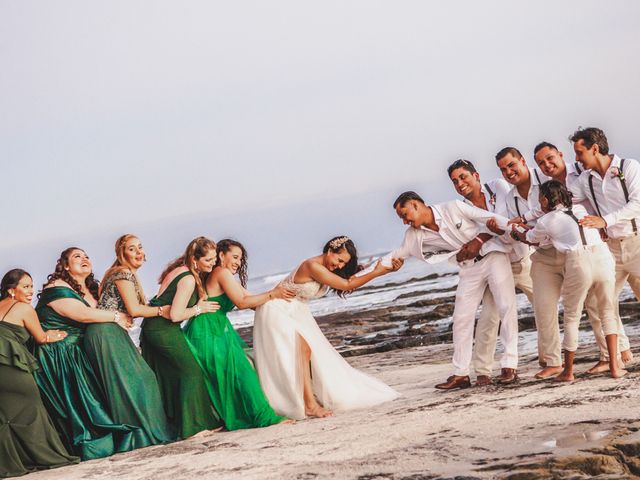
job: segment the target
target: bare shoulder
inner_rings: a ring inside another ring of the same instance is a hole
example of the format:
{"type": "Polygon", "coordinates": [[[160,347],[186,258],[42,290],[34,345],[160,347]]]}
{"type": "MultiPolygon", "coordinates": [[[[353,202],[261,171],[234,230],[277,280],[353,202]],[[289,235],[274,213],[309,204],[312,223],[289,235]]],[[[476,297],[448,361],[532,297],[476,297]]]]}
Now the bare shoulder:
{"type": "Polygon", "coordinates": [[[61,279],[56,279],[52,282],[51,282],[44,286],[45,290],[46,288],[59,287],[63,287],[72,288],[67,282],[61,279]]]}

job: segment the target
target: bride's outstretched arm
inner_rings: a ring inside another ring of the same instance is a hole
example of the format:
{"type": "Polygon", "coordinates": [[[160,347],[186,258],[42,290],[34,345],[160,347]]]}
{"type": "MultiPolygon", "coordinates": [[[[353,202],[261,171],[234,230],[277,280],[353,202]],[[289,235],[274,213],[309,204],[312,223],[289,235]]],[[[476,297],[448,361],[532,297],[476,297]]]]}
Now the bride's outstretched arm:
{"type": "Polygon", "coordinates": [[[353,276],[348,279],[345,279],[335,274],[321,264],[314,262],[309,262],[309,274],[313,280],[337,290],[350,291],[357,289],[370,281],[389,272],[398,270],[403,265],[403,260],[399,259],[392,259],[392,266],[385,266],[379,260],[374,269],[368,273],[358,276],[353,276]]]}
{"type": "Polygon", "coordinates": [[[252,295],[240,285],[229,271],[225,269],[221,269],[218,279],[219,284],[222,289],[238,309],[245,309],[258,307],[270,300],[279,298],[282,299],[289,299],[294,297],[295,293],[287,289],[280,284],[268,291],[260,294],[252,295]]]}

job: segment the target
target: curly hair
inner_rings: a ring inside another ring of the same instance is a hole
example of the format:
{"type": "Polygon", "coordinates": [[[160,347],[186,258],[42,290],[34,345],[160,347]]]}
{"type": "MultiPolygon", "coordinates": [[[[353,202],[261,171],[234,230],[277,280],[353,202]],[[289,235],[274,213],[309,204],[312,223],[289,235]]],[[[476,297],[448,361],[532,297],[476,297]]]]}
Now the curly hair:
{"type": "MultiPolygon", "coordinates": [[[[85,296],[81,286],[71,275],[68,270],[69,263],[69,259],[73,251],[78,250],[83,252],[85,251],[78,247],[70,247],[61,252],[53,273],[49,274],[43,288],[51,284],[56,280],[61,280],[70,285],[73,290],[77,292],[81,296],[85,296]]],[[[99,296],[99,283],[94,277],[93,271],[85,280],[85,285],[90,294],[98,301],[99,296]]]]}
{"type": "Polygon", "coordinates": [[[203,236],[199,236],[192,240],[185,249],[185,253],[168,264],[160,276],[158,282],[161,284],[168,274],[173,270],[181,266],[186,266],[195,278],[197,289],[200,297],[206,296],[206,292],[204,286],[205,276],[202,272],[198,272],[195,268],[195,261],[207,255],[212,250],[216,250],[216,242],[203,236]]]}
{"type": "Polygon", "coordinates": [[[220,266],[221,264],[220,254],[229,252],[232,246],[240,249],[242,253],[241,263],[237,273],[241,284],[246,289],[248,278],[248,255],[246,249],[240,242],[230,239],[223,239],[218,242],[217,247],[217,253],[216,262],[213,268],[220,266]]]}
{"type": "MultiPolygon", "coordinates": [[[[359,270],[357,251],[354,243],[350,238],[343,236],[336,236],[328,241],[323,248],[323,254],[330,252],[337,253],[344,249],[350,256],[350,260],[342,268],[334,270],[333,273],[345,279],[349,278],[359,270]],[[340,244],[337,248],[333,248],[332,245],[337,240],[345,240],[339,242],[340,244]]],[[[339,296],[344,297],[347,292],[340,290],[334,289],[339,296]]]]}
{"type": "Polygon", "coordinates": [[[17,287],[22,279],[26,276],[32,278],[30,274],[24,270],[17,268],[9,271],[4,275],[0,283],[0,301],[10,296],[9,289],[13,289],[17,287]]]}

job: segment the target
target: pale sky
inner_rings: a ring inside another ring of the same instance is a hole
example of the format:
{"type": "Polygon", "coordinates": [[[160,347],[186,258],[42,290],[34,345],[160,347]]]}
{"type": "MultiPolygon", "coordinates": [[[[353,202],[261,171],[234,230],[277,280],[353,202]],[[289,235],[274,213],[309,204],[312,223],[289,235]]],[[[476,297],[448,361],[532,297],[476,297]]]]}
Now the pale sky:
{"type": "Polygon", "coordinates": [[[505,145],[517,146],[531,161],[533,145],[543,140],[554,142],[573,159],[567,136],[579,126],[600,126],[608,135],[613,151],[629,157],[640,157],[638,122],[640,99],[640,1],[624,1],[326,1],[318,3],[295,1],[57,1],[1,0],[0,5],[0,187],[4,201],[0,233],[0,268],[34,264],[36,256],[48,259],[42,268],[48,273],[63,246],[84,241],[107,266],[115,238],[126,231],[149,232],[143,242],[160,251],[150,277],[196,234],[232,235],[250,245],[259,271],[293,266],[300,255],[309,255],[336,233],[350,233],[367,253],[396,246],[404,232],[389,206],[397,194],[408,188],[419,190],[429,202],[454,198],[445,167],[460,156],[475,161],[486,179],[499,175],[492,156],[505,145]]]}

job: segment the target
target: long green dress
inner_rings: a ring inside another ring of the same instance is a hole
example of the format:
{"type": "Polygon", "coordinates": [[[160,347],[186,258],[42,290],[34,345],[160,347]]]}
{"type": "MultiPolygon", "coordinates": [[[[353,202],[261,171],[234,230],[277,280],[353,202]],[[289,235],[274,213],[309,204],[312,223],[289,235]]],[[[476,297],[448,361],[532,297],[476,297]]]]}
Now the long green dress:
{"type": "Polygon", "coordinates": [[[219,303],[221,308],[215,312],[202,314],[192,318],[184,328],[185,334],[208,379],[215,408],[223,418],[227,429],[231,430],[269,426],[280,422],[286,418],[278,416],[270,406],[261,388],[257,374],[246,355],[246,345],[231,325],[227,315],[235,306],[226,294],[208,298],[219,303]]]}
{"type": "MultiPolygon", "coordinates": [[[[159,383],[166,413],[169,420],[175,427],[180,438],[186,438],[204,430],[209,430],[222,426],[223,424],[215,409],[209,396],[205,377],[187,342],[179,323],[172,322],[162,317],[152,317],[144,319],[140,339],[143,357],[154,371],[159,383]]],[[[170,306],[175,296],[178,282],[191,272],[183,272],[173,279],[163,293],[150,301],[150,306],[170,306]]],[[[195,305],[199,299],[195,288],[187,307],[195,305]]]]}
{"type": "Polygon", "coordinates": [[[109,413],[103,388],[90,363],[81,347],[86,324],[80,323],[57,313],[49,304],[57,299],[73,299],[81,302],[88,306],[87,302],[71,288],[60,286],[43,289],[35,310],[44,329],[57,329],[66,331],[68,335],[63,341],[41,345],[36,348],[36,356],[42,368],[36,372],[36,381],[39,387],[45,404],[67,448],[83,460],[97,459],[134,448],[134,439],[136,427],[115,422],[109,413]]]}
{"type": "Polygon", "coordinates": [[[32,373],[38,369],[37,360],[30,354],[25,345],[30,336],[29,332],[22,326],[0,321],[0,478],[23,475],[36,470],[52,468],[78,463],[79,459],[67,453],[43,404],[32,373]]]}
{"type": "MultiPolygon", "coordinates": [[[[114,323],[95,323],[87,326],[84,338],[84,349],[87,356],[105,388],[107,404],[110,410],[111,416],[115,422],[136,426],[133,437],[133,448],[139,448],[151,445],[167,443],[175,439],[164,410],[157,380],[154,373],[138,351],[127,331],[114,323]]],[[[130,271],[121,271],[109,276],[103,283],[98,308],[126,312],[126,308],[115,284],[116,280],[125,280],[133,282],[137,287],[137,280],[130,271]]]]}

